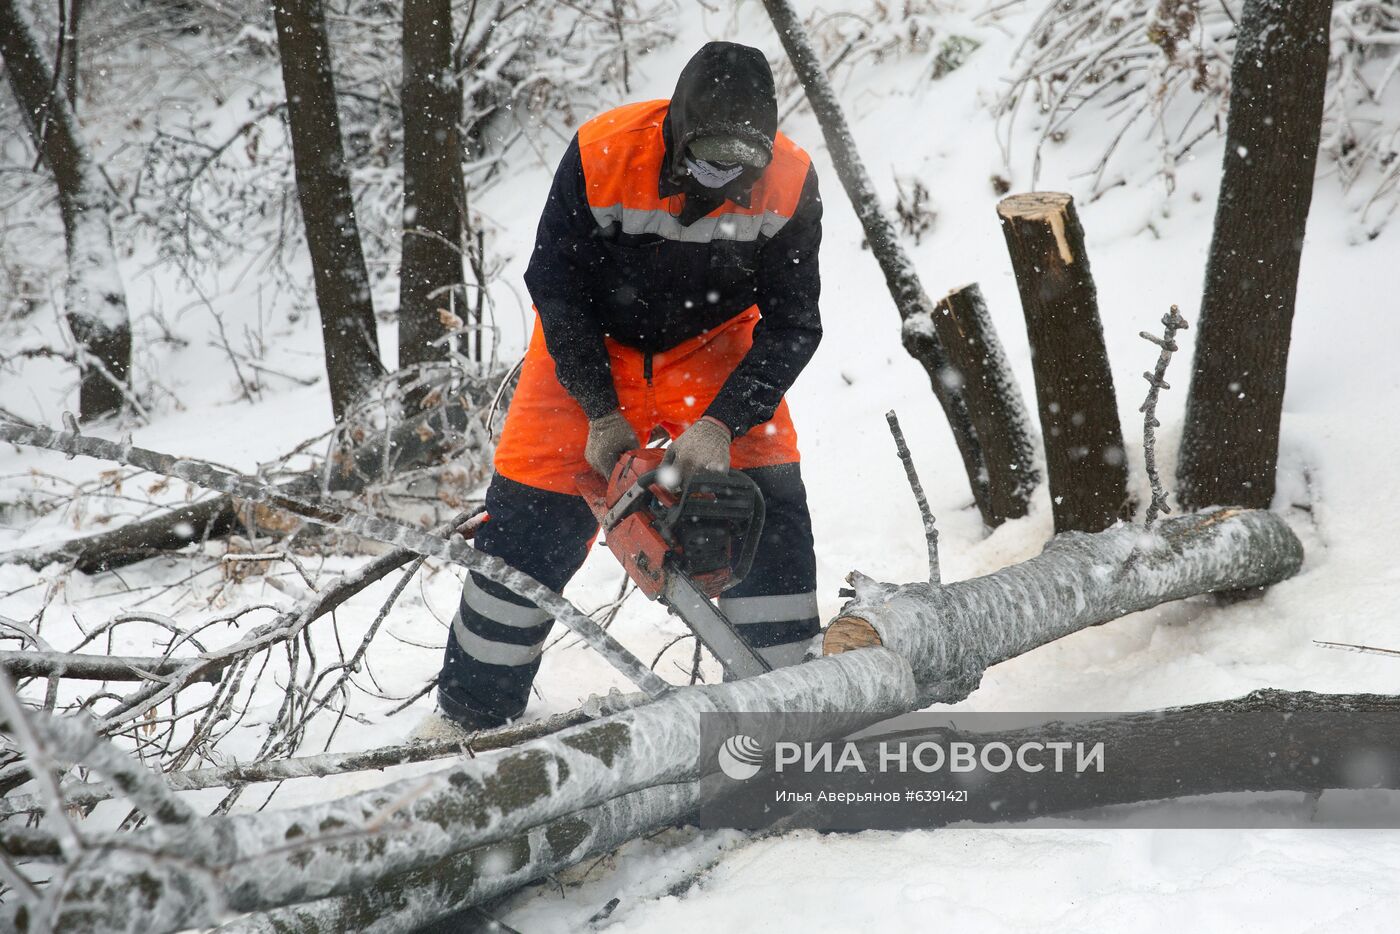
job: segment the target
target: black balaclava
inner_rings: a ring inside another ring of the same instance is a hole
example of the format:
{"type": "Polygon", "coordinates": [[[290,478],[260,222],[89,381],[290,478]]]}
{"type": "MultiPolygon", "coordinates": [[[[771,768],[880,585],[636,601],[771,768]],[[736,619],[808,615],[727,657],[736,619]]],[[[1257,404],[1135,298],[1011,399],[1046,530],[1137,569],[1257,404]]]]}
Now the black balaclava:
{"type": "Polygon", "coordinates": [[[691,179],[685,165],[686,147],[697,138],[712,136],[734,136],[759,146],[770,154],[777,129],[777,105],[774,79],[765,55],[756,48],[719,40],[704,44],[681,71],[663,127],[667,149],[664,180],[688,194],[680,221],[687,225],[710,212],[727,198],[747,205],[748,193],[764,170],[761,166],[748,166],[738,177],[721,188],[708,190],[691,179]]]}

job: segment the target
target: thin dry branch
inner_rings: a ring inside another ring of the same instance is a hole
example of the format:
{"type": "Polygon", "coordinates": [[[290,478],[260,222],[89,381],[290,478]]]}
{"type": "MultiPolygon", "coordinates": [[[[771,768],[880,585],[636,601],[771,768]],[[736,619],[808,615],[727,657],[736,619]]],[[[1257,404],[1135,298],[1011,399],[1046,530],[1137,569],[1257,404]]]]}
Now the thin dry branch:
{"type": "Polygon", "coordinates": [[[1154,370],[1143,374],[1150,387],[1146,398],[1139,411],[1144,414],[1144,450],[1146,470],[1151,488],[1151,497],[1145,517],[1145,526],[1150,528],[1159,514],[1171,512],[1156,463],[1155,430],[1161,423],[1156,417],[1156,407],[1160,390],[1171,388],[1164,378],[1173,353],[1179,348],[1174,339],[1177,331],[1187,329],[1187,322],[1179,313],[1178,306],[1172,305],[1169,312],[1161,318],[1164,329],[1163,337],[1159,338],[1146,332],[1140,332],[1140,337],[1158,346],[1160,351],[1154,370]]]}
{"type": "Polygon", "coordinates": [[[187,674],[187,669],[196,666],[198,671],[186,678],[187,683],[207,682],[215,683],[221,678],[223,668],[232,663],[233,658],[214,660],[210,665],[188,659],[151,656],[118,656],[30,650],[26,651],[0,651],[0,666],[14,678],[61,678],[95,681],[156,681],[187,674]]]}
{"type": "Polygon", "coordinates": [[[887,422],[912,492],[919,510],[923,524],[928,555],[929,583],[934,586],[941,584],[941,576],[938,541],[939,535],[932,512],[919,479],[895,412],[891,410],[885,414],[887,422]]]}

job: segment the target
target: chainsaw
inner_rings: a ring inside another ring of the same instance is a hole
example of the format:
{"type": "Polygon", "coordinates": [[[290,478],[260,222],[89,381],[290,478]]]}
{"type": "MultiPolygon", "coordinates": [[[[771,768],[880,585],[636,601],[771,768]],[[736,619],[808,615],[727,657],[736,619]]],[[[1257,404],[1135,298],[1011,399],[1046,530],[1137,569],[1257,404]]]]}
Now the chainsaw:
{"type": "Polygon", "coordinates": [[[740,582],[751,570],[764,520],[764,500],[753,480],[741,473],[697,472],[677,490],[663,482],[665,449],[643,448],[623,454],[606,483],[593,471],[576,475],[576,485],[601,526],[606,543],[646,598],[663,602],[717,658],[729,678],[746,678],[771,670],[771,666],[747,644],[712,599],[740,582]]]}

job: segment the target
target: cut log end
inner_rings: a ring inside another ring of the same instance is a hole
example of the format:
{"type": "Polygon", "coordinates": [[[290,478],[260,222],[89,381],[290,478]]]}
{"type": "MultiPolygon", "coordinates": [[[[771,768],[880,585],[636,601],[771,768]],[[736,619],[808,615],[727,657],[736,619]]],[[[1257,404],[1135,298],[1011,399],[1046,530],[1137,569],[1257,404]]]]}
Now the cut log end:
{"type": "Polygon", "coordinates": [[[1010,195],[998,203],[997,210],[1004,226],[1009,225],[1013,228],[1022,225],[1044,225],[1049,228],[1061,261],[1068,267],[1074,265],[1077,251],[1066,231],[1066,224],[1073,211],[1073,198],[1070,194],[1055,192],[1029,192],[1010,195]]]}
{"type": "Polygon", "coordinates": [[[998,202],[997,211],[1000,216],[1007,219],[1044,220],[1051,216],[1065,213],[1073,200],[1070,194],[1058,192],[1027,192],[1009,195],[998,202]]]}
{"type": "Polygon", "coordinates": [[[857,649],[884,645],[882,640],[872,625],[865,620],[857,617],[840,617],[829,626],[823,639],[823,655],[834,655],[857,649]]]}

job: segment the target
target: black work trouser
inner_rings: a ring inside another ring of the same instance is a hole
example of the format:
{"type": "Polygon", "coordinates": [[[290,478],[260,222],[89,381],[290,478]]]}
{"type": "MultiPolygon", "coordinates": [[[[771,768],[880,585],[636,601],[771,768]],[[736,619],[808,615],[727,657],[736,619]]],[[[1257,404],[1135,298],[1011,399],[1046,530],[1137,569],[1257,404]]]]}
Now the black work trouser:
{"type": "MultiPolygon", "coordinates": [[[[794,463],[746,470],[765,497],[766,516],[755,561],[748,576],[719,599],[720,607],[752,646],[775,667],[799,662],[807,643],[819,630],[812,531],[800,466],[794,463]]],[[[544,645],[553,624],[547,613],[498,584],[471,572],[468,577],[447,644],[439,685],[446,704],[464,707],[487,720],[518,717],[525,709],[544,645]]],[[[490,518],[476,535],[475,545],[559,592],[583,564],[599,526],[582,498],[531,487],[496,474],[487,491],[486,508],[490,518]]]]}

